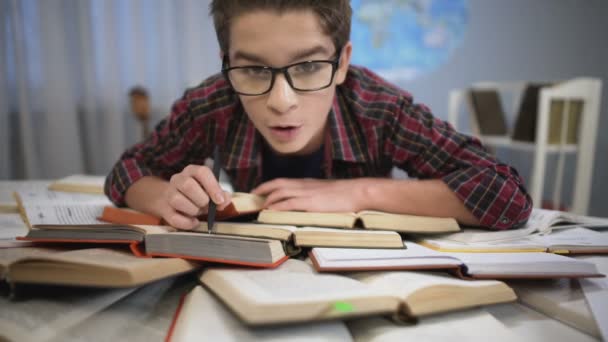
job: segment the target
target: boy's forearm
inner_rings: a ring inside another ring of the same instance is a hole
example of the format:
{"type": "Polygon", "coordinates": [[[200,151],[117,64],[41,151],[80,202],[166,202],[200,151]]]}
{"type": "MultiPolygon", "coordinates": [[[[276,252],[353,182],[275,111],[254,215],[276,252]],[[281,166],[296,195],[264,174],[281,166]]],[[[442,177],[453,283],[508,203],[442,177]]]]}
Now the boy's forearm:
{"type": "Polygon", "coordinates": [[[125,201],[130,208],[157,216],[162,217],[164,208],[162,199],[169,184],[167,181],[157,177],[147,176],[140,179],[131,185],[127,191],[125,197],[125,201]]]}
{"type": "Polygon", "coordinates": [[[460,223],[468,225],[480,225],[479,220],[466,208],[464,204],[448,186],[442,180],[406,180],[384,179],[368,179],[362,179],[364,191],[362,192],[364,207],[369,209],[415,215],[445,217],[453,217],[460,223]]]}

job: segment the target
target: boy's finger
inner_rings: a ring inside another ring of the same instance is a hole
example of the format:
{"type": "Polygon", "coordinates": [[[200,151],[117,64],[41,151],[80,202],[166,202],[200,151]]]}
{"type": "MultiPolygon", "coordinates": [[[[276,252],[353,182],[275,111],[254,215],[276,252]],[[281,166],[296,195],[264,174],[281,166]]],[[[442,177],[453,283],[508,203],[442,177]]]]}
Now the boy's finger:
{"type": "Polygon", "coordinates": [[[208,195],[212,201],[219,205],[223,204],[225,201],[224,191],[220,186],[218,180],[214,176],[212,172],[208,167],[202,167],[193,174],[193,176],[202,186],[204,190],[208,195]]]}

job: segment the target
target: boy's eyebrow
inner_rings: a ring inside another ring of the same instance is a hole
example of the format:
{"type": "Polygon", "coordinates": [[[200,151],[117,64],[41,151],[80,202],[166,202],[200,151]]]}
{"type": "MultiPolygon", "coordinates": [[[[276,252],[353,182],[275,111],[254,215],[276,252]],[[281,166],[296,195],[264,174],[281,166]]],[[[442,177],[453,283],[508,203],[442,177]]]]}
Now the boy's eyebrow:
{"type": "MultiPolygon", "coordinates": [[[[310,56],[320,53],[328,54],[329,51],[324,47],[320,45],[314,47],[294,53],[289,60],[294,61],[304,59],[310,56]]],[[[242,51],[236,50],[234,57],[235,60],[239,59],[243,59],[251,62],[266,65],[270,64],[261,57],[242,51]]]]}

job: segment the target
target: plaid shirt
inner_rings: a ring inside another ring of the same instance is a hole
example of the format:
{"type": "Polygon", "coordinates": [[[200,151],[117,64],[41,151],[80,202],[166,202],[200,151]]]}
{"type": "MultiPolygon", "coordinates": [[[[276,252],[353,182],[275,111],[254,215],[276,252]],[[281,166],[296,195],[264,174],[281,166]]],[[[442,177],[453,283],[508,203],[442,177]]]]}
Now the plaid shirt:
{"type": "MultiPolygon", "coordinates": [[[[499,229],[506,229],[525,223],[532,209],[532,203],[516,170],[499,162],[482,147],[478,139],[458,133],[447,123],[432,116],[428,107],[414,103],[410,94],[388,83],[365,68],[350,67],[346,80],[338,86],[328,120],[323,169],[327,179],[366,177],[388,177],[393,166],[406,171],[409,177],[424,179],[441,178],[484,226],[499,229]]],[[[203,165],[206,158],[210,157],[216,144],[223,146],[222,166],[229,176],[235,190],[247,192],[262,182],[261,161],[262,138],[246,114],[238,97],[220,74],[207,79],[200,85],[185,92],[184,96],[173,105],[171,115],[159,123],[153,133],[144,141],[128,149],[122,156],[106,179],[105,192],[116,205],[125,205],[124,197],[128,187],[142,177],[152,175],[167,179],[190,164],[203,165]]]]}

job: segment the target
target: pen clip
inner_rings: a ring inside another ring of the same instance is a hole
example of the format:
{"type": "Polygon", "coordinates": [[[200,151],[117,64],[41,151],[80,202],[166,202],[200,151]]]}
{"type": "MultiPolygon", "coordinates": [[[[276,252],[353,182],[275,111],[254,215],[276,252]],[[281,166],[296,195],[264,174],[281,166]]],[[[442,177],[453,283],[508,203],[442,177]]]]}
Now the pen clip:
{"type": "MultiPolygon", "coordinates": [[[[215,218],[217,209],[217,205],[214,201],[210,199],[208,209],[207,222],[208,234],[215,234],[215,218]]],[[[220,158],[220,148],[217,144],[214,148],[213,157],[213,175],[215,179],[219,181],[219,176],[221,163],[220,158]]]]}

